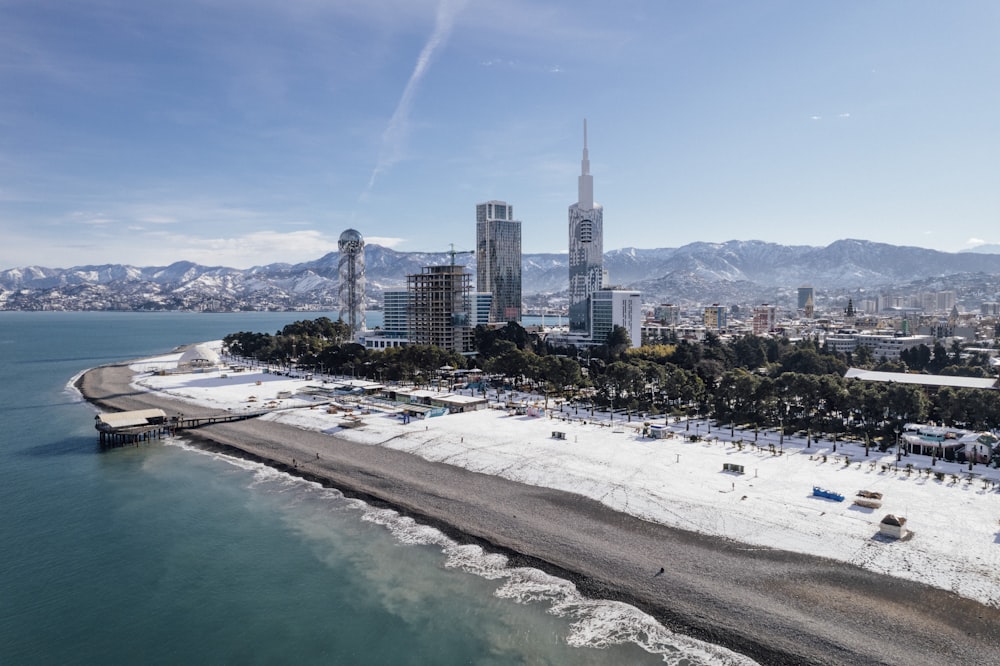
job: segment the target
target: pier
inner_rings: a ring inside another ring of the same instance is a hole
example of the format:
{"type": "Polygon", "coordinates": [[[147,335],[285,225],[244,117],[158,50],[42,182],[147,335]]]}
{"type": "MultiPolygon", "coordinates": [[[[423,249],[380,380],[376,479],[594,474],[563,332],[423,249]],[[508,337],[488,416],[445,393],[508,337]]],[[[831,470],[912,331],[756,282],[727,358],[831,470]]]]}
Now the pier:
{"type": "Polygon", "coordinates": [[[129,445],[135,445],[165,436],[170,436],[179,431],[198,428],[207,425],[240,421],[255,418],[267,412],[266,410],[236,414],[228,413],[202,417],[184,418],[183,415],[170,417],[161,409],[147,409],[130,411],[102,413],[95,416],[95,427],[99,433],[99,440],[102,447],[111,448],[129,445]]]}

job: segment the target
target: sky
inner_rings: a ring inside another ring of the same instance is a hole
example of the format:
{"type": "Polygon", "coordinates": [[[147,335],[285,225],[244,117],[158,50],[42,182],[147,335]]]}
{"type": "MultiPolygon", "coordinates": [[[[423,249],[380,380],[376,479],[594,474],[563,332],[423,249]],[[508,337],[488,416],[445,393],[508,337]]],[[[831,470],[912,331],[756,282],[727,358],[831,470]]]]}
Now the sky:
{"type": "Polygon", "coordinates": [[[604,249],[678,247],[688,243],[754,240],[818,247],[849,237],[954,252],[1000,242],[1000,123],[1000,2],[982,1],[860,0],[618,0],[174,0],[154,3],[129,0],[0,0],[0,269],[35,265],[53,268],[112,263],[159,267],[179,260],[234,268],[314,260],[335,249],[341,231],[354,227],[370,242],[405,251],[442,251],[475,247],[475,204],[494,199],[510,202],[521,224],[524,253],[567,251],[567,207],[576,201],[585,117],[596,200],[604,206],[604,249]]]}

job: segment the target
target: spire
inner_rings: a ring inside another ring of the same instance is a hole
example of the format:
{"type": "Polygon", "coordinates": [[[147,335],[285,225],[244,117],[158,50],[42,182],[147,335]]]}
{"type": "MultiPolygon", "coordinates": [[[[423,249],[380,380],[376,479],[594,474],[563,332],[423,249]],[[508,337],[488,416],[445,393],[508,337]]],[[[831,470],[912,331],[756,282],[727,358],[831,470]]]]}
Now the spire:
{"type": "Polygon", "coordinates": [[[578,179],[578,207],[585,209],[594,209],[593,192],[593,177],[589,174],[590,169],[589,156],[587,142],[587,120],[584,118],[583,151],[581,165],[581,174],[578,179]]]}

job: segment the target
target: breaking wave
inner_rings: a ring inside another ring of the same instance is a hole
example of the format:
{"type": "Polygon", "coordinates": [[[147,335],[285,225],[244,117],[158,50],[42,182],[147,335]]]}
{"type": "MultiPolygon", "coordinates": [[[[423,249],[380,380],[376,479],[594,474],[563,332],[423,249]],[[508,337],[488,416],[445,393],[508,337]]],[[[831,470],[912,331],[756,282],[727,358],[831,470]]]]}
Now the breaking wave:
{"type": "Polygon", "coordinates": [[[535,568],[510,566],[506,555],[488,552],[477,545],[458,543],[434,527],[424,525],[392,509],[374,507],[361,500],[348,498],[338,491],[276,469],[265,464],[199,448],[179,438],[169,438],[164,443],[208,456],[252,473],[251,487],[265,485],[271,492],[301,491],[306,489],[323,493],[325,497],[360,513],[360,520],[384,527],[402,544],[438,547],[445,556],[444,566],[499,583],[494,595],[521,604],[547,604],[547,612],[570,621],[570,631],[566,639],[569,645],[576,647],[602,648],[629,643],[635,644],[673,666],[751,666],[757,662],[730,650],[672,632],[647,614],[626,603],[584,597],[573,583],[535,568]]]}

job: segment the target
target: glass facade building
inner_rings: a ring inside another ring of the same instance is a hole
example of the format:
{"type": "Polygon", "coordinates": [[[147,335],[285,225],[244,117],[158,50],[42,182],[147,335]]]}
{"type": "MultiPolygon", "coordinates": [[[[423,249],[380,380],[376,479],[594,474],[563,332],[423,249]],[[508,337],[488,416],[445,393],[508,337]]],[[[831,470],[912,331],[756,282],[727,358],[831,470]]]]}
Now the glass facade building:
{"type": "Polygon", "coordinates": [[[477,242],[476,246],[477,266],[477,291],[492,293],[490,322],[520,322],[522,298],[521,281],[521,222],[514,219],[512,205],[499,201],[490,201],[476,205],[477,242]]]}
{"type": "Polygon", "coordinates": [[[568,247],[569,279],[569,325],[571,333],[591,331],[589,299],[592,293],[603,288],[605,276],[603,265],[603,207],[593,201],[593,178],[589,171],[589,157],[587,145],[587,127],[584,119],[584,144],[581,165],[581,174],[578,178],[578,201],[569,207],[568,216],[569,243],[568,247]]]}

